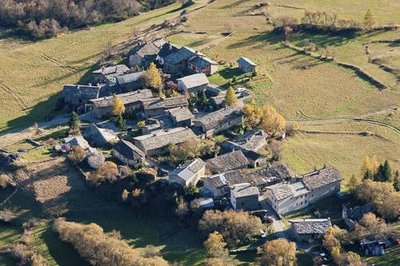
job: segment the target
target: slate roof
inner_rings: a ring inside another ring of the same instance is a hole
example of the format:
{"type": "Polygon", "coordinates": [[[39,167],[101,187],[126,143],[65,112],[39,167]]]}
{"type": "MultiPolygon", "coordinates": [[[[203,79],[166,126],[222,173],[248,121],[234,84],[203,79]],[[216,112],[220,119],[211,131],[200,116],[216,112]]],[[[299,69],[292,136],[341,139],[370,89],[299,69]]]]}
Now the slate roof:
{"type": "Polygon", "coordinates": [[[258,195],[260,194],[259,189],[256,187],[255,187],[248,183],[241,183],[243,184],[238,184],[233,186],[231,189],[231,194],[234,195],[235,198],[241,198],[258,195]]]}
{"type": "Polygon", "coordinates": [[[155,150],[166,147],[170,144],[175,144],[184,142],[188,140],[196,137],[192,130],[188,128],[178,127],[167,131],[159,130],[161,131],[156,131],[150,134],[139,136],[134,138],[135,141],[141,143],[145,151],[155,150]]]}
{"type": "Polygon", "coordinates": [[[301,220],[292,220],[290,221],[293,227],[294,232],[299,235],[310,234],[324,234],[331,225],[331,223],[330,219],[303,219],[301,220]]]}
{"type": "Polygon", "coordinates": [[[202,53],[198,52],[195,50],[191,48],[187,47],[181,47],[177,52],[169,54],[169,55],[165,57],[164,62],[173,65],[181,63],[183,61],[188,60],[192,57],[198,55],[196,54],[202,55],[202,53]]]}
{"type": "Polygon", "coordinates": [[[91,148],[89,144],[83,136],[79,135],[80,136],[76,136],[64,138],[64,143],[73,146],[78,146],[84,149],[89,149],[91,148]]]}
{"type": "Polygon", "coordinates": [[[132,160],[133,160],[139,157],[145,157],[145,154],[138,148],[132,143],[125,140],[122,140],[117,143],[117,144],[113,146],[114,151],[115,150],[127,159],[132,160]]]}
{"type": "Polygon", "coordinates": [[[79,97],[96,98],[98,97],[100,90],[104,85],[90,85],[70,84],[65,84],[63,88],[63,92],[64,96],[70,97],[71,96],[79,98],[79,97]]]}
{"type": "Polygon", "coordinates": [[[198,56],[189,61],[189,63],[201,69],[203,69],[209,67],[211,65],[218,65],[218,63],[211,59],[207,57],[203,56],[198,56]]]}
{"type": "Polygon", "coordinates": [[[205,129],[206,131],[217,128],[219,124],[224,124],[235,119],[243,116],[242,112],[240,107],[227,107],[222,109],[221,109],[211,113],[205,115],[199,118],[198,121],[205,129]]]}
{"type": "Polygon", "coordinates": [[[166,99],[156,98],[146,99],[148,100],[143,101],[144,109],[147,110],[166,109],[170,109],[180,107],[184,107],[188,106],[188,102],[187,101],[186,96],[182,95],[184,96],[179,96],[167,98],[166,99]]]}
{"type": "Polygon", "coordinates": [[[342,179],[340,174],[338,170],[332,167],[325,167],[323,168],[304,175],[303,176],[302,180],[306,187],[310,190],[314,190],[319,188],[330,184],[341,180],[342,179]]]}
{"type": "Polygon", "coordinates": [[[93,74],[101,74],[105,76],[112,75],[120,75],[124,74],[129,71],[129,69],[126,65],[122,64],[118,65],[114,65],[106,67],[102,67],[94,71],[93,70],[93,74]]]}
{"type": "Polygon", "coordinates": [[[191,75],[178,79],[177,78],[178,83],[178,85],[180,81],[187,89],[198,87],[201,86],[205,86],[209,84],[209,82],[207,76],[203,73],[200,73],[191,75]]]}
{"type": "Polygon", "coordinates": [[[182,179],[186,181],[191,179],[196,175],[197,175],[200,170],[204,167],[205,167],[205,163],[202,159],[198,158],[191,160],[188,161],[184,164],[175,169],[171,174],[172,175],[178,176],[182,178],[182,179]]]}
{"type": "MultiPolygon", "coordinates": [[[[142,89],[144,90],[138,90],[126,93],[120,94],[116,94],[120,97],[124,103],[126,105],[141,101],[143,100],[152,98],[152,94],[151,90],[147,89],[142,89]]],[[[113,104],[114,100],[114,96],[106,96],[108,97],[104,97],[91,100],[92,103],[97,107],[111,107],[113,104]]]]}
{"type": "Polygon", "coordinates": [[[235,142],[241,146],[247,149],[255,151],[259,149],[263,144],[266,144],[266,139],[268,136],[264,131],[260,130],[256,131],[251,131],[247,132],[236,141],[235,142]]]}
{"type": "Polygon", "coordinates": [[[289,184],[282,183],[281,183],[268,187],[268,190],[270,190],[274,196],[278,201],[294,196],[293,192],[291,190],[288,185],[289,184]]]}
{"type": "Polygon", "coordinates": [[[211,169],[220,173],[230,171],[228,170],[233,170],[247,167],[249,163],[242,151],[234,151],[229,153],[207,160],[207,166],[211,169]]]}
{"type": "Polygon", "coordinates": [[[169,43],[165,43],[161,48],[158,54],[158,56],[162,58],[166,57],[171,54],[176,53],[181,47],[174,44],[169,43]]]}
{"type": "Polygon", "coordinates": [[[241,57],[236,61],[241,65],[245,65],[256,66],[256,64],[251,60],[245,57],[241,57]]]}
{"type": "Polygon", "coordinates": [[[99,128],[96,124],[92,124],[87,128],[85,130],[85,138],[87,134],[89,138],[101,138],[105,141],[109,143],[113,142],[119,139],[116,133],[112,130],[104,128],[99,128]]]}
{"type": "Polygon", "coordinates": [[[147,56],[153,56],[157,55],[160,49],[160,48],[155,45],[156,44],[151,43],[147,43],[144,45],[136,51],[136,54],[143,58],[147,56]]]}
{"type": "Polygon", "coordinates": [[[194,116],[190,110],[186,107],[177,107],[179,108],[175,108],[171,109],[168,111],[170,116],[174,118],[175,118],[176,121],[179,122],[187,120],[194,118],[194,116]]]}
{"type": "Polygon", "coordinates": [[[128,84],[130,83],[139,81],[144,78],[145,72],[146,71],[140,71],[142,72],[129,73],[124,75],[118,76],[116,78],[117,83],[120,85],[128,84]]]}
{"type": "Polygon", "coordinates": [[[243,174],[239,171],[229,171],[231,172],[227,172],[219,174],[214,175],[210,177],[206,178],[203,179],[205,184],[205,186],[217,188],[220,188],[224,186],[231,186],[233,185],[247,182],[247,180],[243,174]]]}

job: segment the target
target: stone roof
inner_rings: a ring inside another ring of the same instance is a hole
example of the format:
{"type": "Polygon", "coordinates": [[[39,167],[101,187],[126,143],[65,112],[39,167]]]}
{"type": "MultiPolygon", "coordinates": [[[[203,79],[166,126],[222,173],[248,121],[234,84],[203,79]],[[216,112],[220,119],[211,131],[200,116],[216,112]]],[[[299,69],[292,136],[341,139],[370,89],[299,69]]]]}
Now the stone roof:
{"type": "Polygon", "coordinates": [[[219,174],[214,175],[210,177],[202,179],[204,180],[205,186],[210,187],[219,188],[225,186],[231,186],[233,185],[247,182],[247,180],[243,174],[239,171],[229,171],[231,172],[227,172],[219,174]]]}
{"type": "Polygon", "coordinates": [[[126,65],[122,64],[118,65],[113,65],[106,67],[102,67],[94,71],[93,70],[93,74],[101,74],[105,76],[114,75],[120,75],[124,74],[129,71],[129,69],[126,65]]]}
{"type": "Polygon", "coordinates": [[[84,132],[86,137],[87,135],[92,138],[96,137],[97,138],[101,138],[106,141],[106,142],[111,143],[120,139],[118,137],[117,135],[113,130],[104,128],[99,128],[96,124],[92,124],[86,128],[84,132]]]}
{"type": "Polygon", "coordinates": [[[236,141],[235,142],[239,145],[245,148],[250,150],[257,151],[262,146],[266,144],[266,139],[268,136],[264,131],[260,130],[256,131],[251,131],[247,132],[236,141]]]}
{"type": "MultiPolygon", "coordinates": [[[[118,94],[117,95],[121,98],[125,105],[131,104],[137,102],[144,100],[149,99],[152,97],[152,93],[150,89],[146,89],[142,90],[138,90],[126,93],[118,94]]],[[[91,100],[92,103],[97,107],[111,107],[113,104],[114,100],[114,96],[106,96],[108,97],[104,97],[91,100]]]]}
{"type": "Polygon", "coordinates": [[[83,136],[79,135],[80,136],[76,136],[64,138],[64,143],[73,146],[78,146],[84,149],[89,149],[91,148],[89,144],[83,136]]]}
{"type": "Polygon", "coordinates": [[[93,98],[97,98],[100,90],[104,85],[90,85],[70,84],[65,84],[63,88],[63,92],[64,96],[70,95],[78,98],[84,96],[82,97],[93,98]]]}
{"type": "Polygon", "coordinates": [[[177,122],[188,120],[194,118],[194,116],[190,110],[186,107],[177,107],[179,108],[175,108],[171,109],[168,111],[170,116],[176,119],[177,122]]]}
{"type": "Polygon", "coordinates": [[[148,151],[163,148],[171,144],[176,144],[184,142],[196,137],[192,130],[188,128],[178,127],[166,131],[162,130],[153,132],[153,133],[136,137],[134,139],[135,141],[140,143],[143,147],[144,151],[148,151]]]}
{"type": "Polygon", "coordinates": [[[251,60],[245,57],[241,57],[236,61],[240,64],[248,65],[252,66],[256,66],[256,64],[251,60]]]}
{"type": "Polygon", "coordinates": [[[219,124],[224,124],[237,118],[243,116],[242,112],[240,107],[233,106],[235,107],[227,107],[216,111],[205,115],[199,118],[198,121],[205,129],[206,131],[217,128],[219,124]]]}
{"type": "Polygon", "coordinates": [[[203,54],[191,48],[187,47],[181,47],[177,52],[169,54],[169,55],[165,57],[164,62],[165,60],[165,63],[171,64],[173,65],[181,63],[183,61],[188,60],[194,56],[198,55],[202,55],[203,54]]]}
{"type": "Polygon", "coordinates": [[[303,219],[301,220],[292,220],[290,221],[293,227],[294,232],[299,235],[310,234],[324,234],[331,225],[331,223],[330,219],[303,219]]]}
{"type": "Polygon", "coordinates": [[[183,78],[177,79],[178,83],[178,85],[180,81],[187,89],[203,86],[208,85],[209,83],[207,76],[203,73],[197,73],[199,74],[195,74],[184,77],[183,78]]]}
{"type": "Polygon", "coordinates": [[[342,179],[340,174],[338,170],[332,167],[324,167],[324,168],[308,173],[304,175],[303,176],[302,180],[306,187],[310,190],[314,190],[319,188],[330,184],[341,180],[342,179]]]}
{"type": "Polygon", "coordinates": [[[117,75],[116,80],[119,85],[123,85],[128,84],[130,83],[139,81],[144,78],[145,72],[146,71],[140,71],[142,72],[129,73],[124,75],[118,76],[117,75]]]}
{"type": "Polygon", "coordinates": [[[234,151],[229,153],[207,160],[207,166],[215,171],[220,173],[230,171],[228,170],[233,170],[247,167],[249,163],[242,151],[234,151]]]}
{"type": "Polygon", "coordinates": [[[290,188],[289,188],[288,184],[282,183],[280,183],[266,188],[271,191],[275,198],[279,201],[293,196],[294,195],[290,188]]]}
{"type": "Polygon", "coordinates": [[[147,110],[166,109],[170,109],[180,107],[185,107],[189,105],[185,96],[175,96],[177,97],[172,97],[164,99],[158,98],[160,97],[148,99],[144,101],[143,100],[144,109],[147,110]]]}
{"type": "Polygon", "coordinates": [[[177,51],[182,47],[177,45],[169,43],[165,43],[161,48],[158,54],[159,57],[163,58],[169,55],[177,52],[177,51]]]}
{"type": "Polygon", "coordinates": [[[122,140],[117,143],[117,144],[113,146],[114,151],[115,150],[127,159],[132,160],[137,159],[135,158],[141,157],[141,158],[145,157],[145,154],[138,148],[132,143],[125,140],[122,140]]]}
{"type": "Polygon", "coordinates": [[[211,59],[207,57],[203,56],[198,56],[189,61],[189,63],[201,69],[203,69],[209,67],[211,65],[218,65],[218,63],[211,59]]]}
{"type": "Polygon", "coordinates": [[[241,183],[243,184],[238,184],[231,187],[231,194],[234,195],[235,198],[240,198],[252,196],[259,195],[260,193],[258,188],[253,186],[249,183],[241,183]]]}
{"type": "Polygon", "coordinates": [[[191,160],[188,161],[184,164],[175,169],[171,174],[172,175],[178,176],[182,178],[182,179],[186,181],[191,179],[196,175],[197,175],[200,170],[205,167],[205,163],[202,159],[198,158],[191,160]]]}
{"type": "Polygon", "coordinates": [[[142,46],[136,51],[136,54],[143,58],[147,56],[153,56],[157,55],[160,50],[161,49],[154,44],[152,43],[147,43],[142,46]]]}

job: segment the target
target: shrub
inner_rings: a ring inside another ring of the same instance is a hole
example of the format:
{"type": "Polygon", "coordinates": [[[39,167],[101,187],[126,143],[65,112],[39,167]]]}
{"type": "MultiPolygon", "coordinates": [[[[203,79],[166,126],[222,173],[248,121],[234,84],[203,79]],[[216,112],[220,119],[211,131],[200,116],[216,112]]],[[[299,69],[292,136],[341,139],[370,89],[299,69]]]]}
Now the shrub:
{"type": "Polygon", "coordinates": [[[66,221],[59,219],[54,222],[53,229],[58,233],[61,240],[71,244],[81,256],[93,265],[104,266],[112,265],[119,266],[149,265],[156,266],[167,266],[168,264],[164,259],[153,252],[146,254],[150,256],[146,257],[142,253],[132,248],[124,241],[115,236],[115,234],[109,235],[105,233],[101,227],[94,223],[86,225],[66,221]]]}
{"type": "Polygon", "coordinates": [[[67,156],[71,161],[75,163],[79,163],[83,161],[86,157],[86,153],[84,149],[78,146],[73,146],[71,150],[67,156]]]}
{"type": "Polygon", "coordinates": [[[232,211],[226,211],[222,212],[217,210],[210,210],[205,212],[203,216],[199,222],[199,230],[207,235],[215,231],[219,232],[223,237],[229,247],[233,247],[238,246],[242,244],[248,243],[253,237],[253,236],[258,234],[263,227],[260,219],[247,213],[242,211],[238,212],[232,211]]]}
{"type": "Polygon", "coordinates": [[[107,161],[95,171],[90,173],[90,174],[87,179],[90,183],[97,185],[98,185],[104,182],[109,182],[111,183],[117,180],[118,174],[119,176],[118,166],[114,163],[110,161],[107,161]]]}

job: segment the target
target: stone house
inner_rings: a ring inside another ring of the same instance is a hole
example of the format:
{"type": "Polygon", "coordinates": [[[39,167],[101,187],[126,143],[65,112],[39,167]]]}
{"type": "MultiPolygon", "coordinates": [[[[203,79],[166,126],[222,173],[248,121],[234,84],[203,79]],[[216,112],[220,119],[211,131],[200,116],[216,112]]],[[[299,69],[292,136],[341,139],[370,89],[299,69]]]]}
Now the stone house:
{"type": "Polygon", "coordinates": [[[186,107],[177,107],[179,108],[175,108],[168,110],[168,113],[173,122],[173,125],[176,127],[191,127],[193,123],[192,122],[194,116],[190,110],[186,107]]]}
{"type": "Polygon", "coordinates": [[[129,72],[130,70],[126,65],[122,64],[118,65],[113,65],[106,67],[102,67],[92,72],[92,76],[93,82],[94,84],[103,83],[108,83],[109,81],[114,79],[118,76],[124,75],[125,74],[129,72]]]}
{"type": "Polygon", "coordinates": [[[67,108],[74,110],[80,107],[84,107],[90,100],[100,97],[102,90],[105,86],[104,84],[102,85],[94,85],[96,86],[88,85],[82,85],[76,84],[78,85],[64,85],[63,90],[63,94],[64,102],[67,108]]]}
{"type": "Polygon", "coordinates": [[[185,142],[196,137],[191,129],[187,128],[177,127],[179,128],[174,128],[169,130],[165,130],[155,131],[150,134],[136,137],[133,140],[134,144],[147,155],[151,156],[162,155],[168,152],[168,146],[171,144],[177,144],[185,142]]]}
{"type": "Polygon", "coordinates": [[[145,120],[145,125],[142,127],[141,128],[142,135],[150,134],[151,132],[158,131],[162,129],[164,129],[163,128],[159,120],[155,118],[150,118],[145,120]]]}
{"type": "Polygon", "coordinates": [[[257,66],[254,62],[249,59],[245,57],[242,57],[237,60],[237,61],[239,68],[243,73],[252,73],[256,71],[256,66],[257,66]]]}
{"type": "Polygon", "coordinates": [[[198,55],[203,55],[203,54],[191,48],[187,47],[181,47],[179,50],[174,53],[170,53],[170,54],[163,58],[163,72],[170,74],[176,74],[185,72],[188,68],[188,63],[190,60],[198,55]]]}
{"type": "Polygon", "coordinates": [[[144,81],[145,71],[141,71],[139,72],[130,73],[119,76],[118,75],[115,79],[115,87],[116,85],[118,91],[123,93],[133,91],[144,88],[144,81]]]}
{"type": "Polygon", "coordinates": [[[122,140],[113,146],[112,152],[113,156],[119,160],[126,165],[132,166],[133,167],[137,167],[141,164],[145,162],[145,154],[138,148],[133,144],[132,143],[125,140],[122,140]]]}
{"type": "Polygon", "coordinates": [[[335,168],[329,167],[325,167],[304,175],[302,178],[298,178],[287,183],[281,183],[268,187],[265,194],[267,200],[275,211],[279,214],[284,214],[304,208],[321,199],[335,194],[340,191],[340,185],[341,177],[339,173],[335,168]]]}
{"type": "Polygon", "coordinates": [[[112,130],[103,128],[99,128],[96,124],[90,124],[83,132],[83,134],[87,140],[88,139],[95,147],[102,147],[106,148],[109,147],[119,141],[119,139],[116,133],[112,130]]]}
{"type": "Polygon", "coordinates": [[[260,193],[257,187],[252,186],[250,183],[243,183],[241,184],[233,185],[230,189],[230,201],[233,208],[233,209],[237,210],[241,210],[250,211],[259,209],[259,199],[260,193]]]}
{"type": "Polygon", "coordinates": [[[221,155],[206,161],[208,170],[215,174],[223,173],[228,171],[241,169],[246,168],[248,167],[249,163],[247,159],[244,155],[242,151],[236,151],[221,155]]]}
{"type": "Polygon", "coordinates": [[[191,160],[190,160],[176,168],[169,176],[169,182],[174,183],[180,184],[181,186],[186,187],[190,184],[196,185],[197,181],[202,177],[205,175],[205,163],[202,159],[198,158],[195,159],[191,160]]]}
{"type": "Polygon", "coordinates": [[[156,98],[150,98],[142,101],[145,116],[150,117],[151,117],[163,115],[167,112],[165,111],[176,108],[186,107],[188,106],[188,102],[185,96],[181,95],[183,96],[179,96],[167,98],[163,99],[158,97],[156,98]]]}
{"type": "MultiPolygon", "coordinates": [[[[167,43],[164,38],[153,41],[155,42],[141,43],[137,44],[128,54],[129,65],[132,66],[139,66],[147,68],[150,64],[151,63],[157,61],[159,57],[161,52],[167,43]]],[[[165,48],[163,52],[164,54],[165,52],[165,48]]]]}
{"type": "Polygon", "coordinates": [[[200,127],[203,133],[208,137],[212,137],[212,136],[229,129],[233,127],[242,125],[243,119],[243,115],[242,111],[240,107],[228,107],[205,115],[196,120],[195,123],[198,127],[200,127]]]}
{"type": "MultiPolygon", "coordinates": [[[[125,107],[125,113],[130,114],[140,110],[143,108],[142,101],[152,98],[153,96],[151,91],[147,89],[142,90],[138,90],[122,94],[118,94],[124,103],[125,107]]],[[[91,109],[96,117],[99,118],[106,116],[112,115],[112,108],[114,101],[114,95],[105,97],[94,99],[90,101],[88,109],[91,109]]]]}
{"type": "Polygon", "coordinates": [[[204,184],[203,188],[210,192],[212,198],[217,199],[224,197],[229,195],[229,187],[237,184],[246,183],[247,181],[246,177],[239,171],[229,171],[231,172],[227,172],[219,174],[218,174],[208,177],[202,179],[204,183],[204,184]]]}
{"type": "Polygon", "coordinates": [[[289,221],[292,225],[292,233],[294,237],[297,241],[310,242],[321,239],[328,229],[328,228],[332,226],[330,219],[309,219],[293,220],[289,221]]]}
{"type": "Polygon", "coordinates": [[[205,74],[201,73],[199,74],[195,74],[191,75],[178,79],[177,80],[178,86],[178,90],[185,93],[191,94],[195,94],[200,91],[205,91],[208,87],[209,83],[208,79],[205,74]]]}
{"type": "Polygon", "coordinates": [[[218,63],[211,59],[207,57],[203,56],[197,56],[192,59],[188,61],[188,67],[192,72],[197,73],[203,73],[208,76],[215,74],[218,70],[218,63]]]}
{"type": "Polygon", "coordinates": [[[169,42],[167,42],[162,45],[160,50],[158,54],[157,61],[160,66],[163,66],[164,64],[164,59],[169,56],[169,55],[174,54],[180,49],[183,47],[176,45],[169,42]]]}

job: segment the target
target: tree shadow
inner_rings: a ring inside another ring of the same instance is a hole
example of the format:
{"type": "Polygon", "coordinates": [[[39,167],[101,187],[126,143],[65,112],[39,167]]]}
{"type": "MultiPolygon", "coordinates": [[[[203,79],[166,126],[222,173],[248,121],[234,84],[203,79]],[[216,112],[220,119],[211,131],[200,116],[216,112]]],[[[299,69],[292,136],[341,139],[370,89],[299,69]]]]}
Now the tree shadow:
{"type": "Polygon", "coordinates": [[[270,44],[276,44],[282,41],[282,36],[276,32],[270,31],[271,32],[266,32],[254,35],[251,36],[241,41],[228,45],[227,48],[228,50],[242,48],[249,46],[261,45],[270,44]]]}
{"type": "Polygon", "coordinates": [[[229,67],[227,68],[225,68],[218,72],[219,75],[225,79],[229,80],[236,76],[242,75],[243,74],[238,67],[231,68],[229,67]]]}

